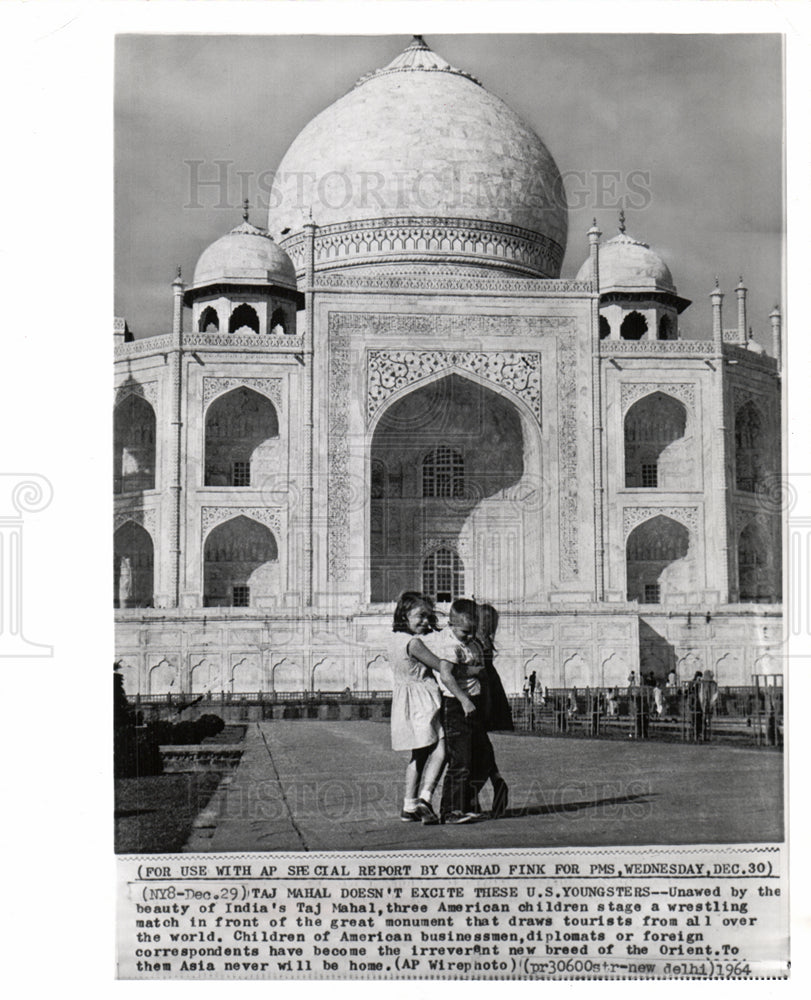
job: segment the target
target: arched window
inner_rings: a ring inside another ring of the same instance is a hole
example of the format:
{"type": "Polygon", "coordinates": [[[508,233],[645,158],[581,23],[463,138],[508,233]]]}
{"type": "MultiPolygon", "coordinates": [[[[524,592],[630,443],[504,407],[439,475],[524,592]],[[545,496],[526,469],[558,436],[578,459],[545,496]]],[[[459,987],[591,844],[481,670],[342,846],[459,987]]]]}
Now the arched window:
{"type": "Polygon", "coordinates": [[[128,395],[114,410],[114,493],[155,489],[155,452],[156,422],[154,410],[146,400],[136,395],[128,395]]]}
{"type": "Polygon", "coordinates": [[[423,563],[423,581],[422,590],[424,594],[439,603],[450,602],[463,595],[464,591],[464,566],[457,553],[451,549],[443,547],[431,552],[425,559],[423,563]]]}
{"type": "Polygon", "coordinates": [[[621,324],[620,333],[620,337],[625,340],[638,340],[642,338],[648,329],[647,321],[643,315],[635,311],[633,311],[626,316],[621,324]]]}
{"type": "Polygon", "coordinates": [[[216,310],[211,306],[207,306],[200,315],[199,324],[198,328],[200,332],[219,332],[219,319],[216,310]]]}
{"type": "Polygon", "coordinates": [[[229,320],[229,333],[233,333],[245,327],[250,328],[253,332],[258,334],[259,330],[259,318],[254,308],[246,304],[242,304],[234,309],[229,320]]]}
{"type": "Polygon", "coordinates": [[[270,328],[271,326],[271,335],[275,336],[284,335],[287,333],[287,323],[284,311],[282,308],[276,308],[271,317],[270,328]]]}
{"type": "Polygon", "coordinates": [[[126,521],[114,534],[114,608],[128,608],[151,607],[153,603],[154,555],[152,538],[144,528],[132,521],[126,521]]]}
{"type": "Polygon", "coordinates": [[[744,404],[737,412],[735,418],[735,458],[736,486],[738,490],[746,492],[755,492],[764,480],[766,469],[766,437],[760,412],[751,401],[744,404]]]}
{"type": "Polygon", "coordinates": [[[738,564],[739,598],[741,602],[767,603],[776,601],[769,556],[769,547],[763,531],[756,522],[751,522],[740,534],[738,542],[738,564]]]}
{"type": "Polygon", "coordinates": [[[444,446],[440,446],[428,454],[423,460],[422,477],[422,494],[424,498],[460,498],[464,496],[464,462],[461,453],[454,449],[444,446]]]}
{"type": "Polygon", "coordinates": [[[232,390],[213,401],[206,414],[205,431],[205,486],[257,487],[261,485],[261,478],[257,474],[263,448],[279,435],[276,409],[266,397],[244,386],[232,390]]]}
{"type": "Polygon", "coordinates": [[[611,329],[609,322],[605,316],[601,315],[599,318],[599,335],[601,341],[610,337],[611,329]]]}
{"type": "Polygon", "coordinates": [[[667,315],[660,316],[658,331],[658,339],[666,341],[676,339],[674,325],[672,318],[667,315]]]}
{"type": "MultiPolygon", "coordinates": [[[[636,527],[629,536],[626,545],[627,600],[650,604],[660,604],[666,595],[668,588],[666,581],[667,570],[673,563],[686,557],[689,549],[689,534],[686,527],[666,516],[659,515],[636,527]]],[[[681,587],[685,591],[691,588],[682,582],[681,587]]]]}
{"type": "Polygon", "coordinates": [[[664,393],[656,392],[636,402],[627,412],[624,424],[625,462],[625,487],[630,488],[666,488],[685,478],[686,468],[674,455],[673,469],[668,469],[672,483],[665,481],[668,477],[662,475],[661,456],[667,449],[685,436],[687,415],[683,403],[664,393]]]}
{"type": "Polygon", "coordinates": [[[242,514],[212,529],[206,539],[204,550],[204,607],[254,607],[257,598],[272,597],[276,584],[274,566],[278,560],[277,543],[271,531],[260,523],[242,514]]]}

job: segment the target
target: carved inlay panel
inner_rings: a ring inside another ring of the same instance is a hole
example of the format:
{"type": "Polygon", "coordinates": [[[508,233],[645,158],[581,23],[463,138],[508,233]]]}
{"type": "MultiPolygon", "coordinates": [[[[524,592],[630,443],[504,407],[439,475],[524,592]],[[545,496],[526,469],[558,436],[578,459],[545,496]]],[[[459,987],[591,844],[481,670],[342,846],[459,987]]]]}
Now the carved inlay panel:
{"type": "Polygon", "coordinates": [[[152,537],[154,542],[156,538],[157,510],[153,508],[138,508],[130,509],[124,508],[115,512],[114,517],[114,530],[116,531],[124,524],[128,521],[132,521],[146,529],[152,537]]]}
{"type": "Polygon", "coordinates": [[[153,409],[157,409],[158,391],[158,381],[138,382],[131,379],[115,389],[115,396],[114,405],[117,406],[130,395],[134,395],[143,398],[151,404],[153,409]]]}
{"type": "Polygon", "coordinates": [[[264,507],[208,506],[201,509],[202,534],[204,538],[212,528],[221,523],[237,516],[245,516],[266,525],[277,533],[281,530],[282,510],[275,508],[264,507]]]}
{"type": "Polygon", "coordinates": [[[281,404],[282,394],[282,378],[250,378],[228,377],[203,377],[203,402],[204,406],[216,397],[234,388],[245,387],[256,390],[271,399],[277,406],[281,404]]]}
{"type": "Polygon", "coordinates": [[[562,339],[559,344],[557,363],[559,438],[560,572],[562,580],[577,579],[579,572],[578,537],[579,520],[578,501],[578,472],[576,398],[576,357],[573,342],[562,339]]]}
{"type": "Polygon", "coordinates": [[[651,383],[621,383],[621,405],[623,412],[634,402],[640,398],[656,392],[660,392],[679,399],[691,407],[695,408],[695,383],[651,383]]]}
{"type": "Polygon", "coordinates": [[[414,384],[434,373],[458,371],[474,373],[509,390],[525,402],[541,424],[541,355],[535,352],[486,351],[472,352],[444,351],[386,351],[372,350],[367,353],[367,419],[371,420],[386,400],[401,389],[414,384]]]}
{"type": "Polygon", "coordinates": [[[671,518],[688,528],[692,532],[696,532],[698,525],[698,516],[699,510],[697,506],[689,506],[681,507],[671,506],[657,507],[650,506],[646,507],[625,507],[623,511],[623,524],[624,534],[626,538],[637,525],[659,515],[671,518]]]}

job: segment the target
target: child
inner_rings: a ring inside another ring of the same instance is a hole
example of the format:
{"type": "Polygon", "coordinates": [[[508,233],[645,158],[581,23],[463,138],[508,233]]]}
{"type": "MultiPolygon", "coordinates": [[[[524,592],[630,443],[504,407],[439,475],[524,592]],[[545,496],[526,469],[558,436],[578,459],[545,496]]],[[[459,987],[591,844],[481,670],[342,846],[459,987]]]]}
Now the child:
{"type": "Polygon", "coordinates": [[[451,824],[467,823],[479,819],[475,782],[478,776],[487,774],[488,767],[484,758],[490,743],[485,731],[481,707],[481,687],[480,676],[484,670],[483,651],[476,639],[477,627],[477,609],[474,601],[458,598],[450,607],[448,626],[425,643],[441,661],[439,684],[442,695],[442,724],[445,735],[448,764],[442,794],[440,813],[443,822],[451,824]]]}
{"type": "Polygon", "coordinates": [[[427,825],[437,824],[439,820],[430,803],[445,762],[445,748],[440,717],[440,692],[431,668],[440,669],[439,661],[424,645],[420,638],[436,629],[432,603],[415,592],[405,592],[400,597],[395,608],[389,657],[393,678],[391,721],[392,749],[397,750],[411,750],[411,757],[407,766],[403,808],[399,818],[406,822],[420,821],[427,825]]]}
{"type": "MultiPolygon", "coordinates": [[[[508,787],[499,771],[492,746],[487,733],[498,730],[513,730],[514,726],[510,705],[494,662],[496,653],[495,636],[498,625],[498,613],[492,605],[480,603],[477,607],[478,632],[477,638],[483,652],[484,671],[481,676],[482,688],[484,734],[483,751],[480,757],[481,772],[473,775],[474,792],[478,793],[487,781],[491,782],[493,794],[490,818],[501,818],[506,814],[508,802],[508,787]]],[[[535,670],[529,675],[530,701],[534,696],[537,676],[535,670]]]]}

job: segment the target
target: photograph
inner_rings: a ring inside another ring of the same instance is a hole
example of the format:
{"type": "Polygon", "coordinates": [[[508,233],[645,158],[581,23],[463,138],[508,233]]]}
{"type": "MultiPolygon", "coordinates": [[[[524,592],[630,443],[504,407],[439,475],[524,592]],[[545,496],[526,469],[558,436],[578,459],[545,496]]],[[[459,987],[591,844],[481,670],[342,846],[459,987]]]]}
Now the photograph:
{"type": "Polygon", "coordinates": [[[424,852],[660,845],[778,845],[784,843],[784,537],[787,517],[784,416],[784,45],[781,34],[169,34],[116,35],[114,113],[115,265],[113,456],[113,537],[115,853],[125,855],[279,852],[424,852]]]}

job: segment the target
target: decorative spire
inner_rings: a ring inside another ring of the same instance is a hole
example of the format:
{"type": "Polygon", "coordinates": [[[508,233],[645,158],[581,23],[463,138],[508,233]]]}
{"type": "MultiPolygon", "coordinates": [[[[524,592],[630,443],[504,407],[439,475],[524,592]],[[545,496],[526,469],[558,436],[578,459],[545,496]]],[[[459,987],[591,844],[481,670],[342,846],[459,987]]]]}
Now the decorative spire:
{"type": "Polygon", "coordinates": [[[625,234],[626,230],[626,223],[624,209],[621,209],[619,213],[619,220],[618,229],[621,234],[625,234]]]}
{"type": "Polygon", "coordinates": [[[249,220],[249,199],[246,197],[243,202],[243,220],[248,223],[249,220]]]}
{"type": "Polygon", "coordinates": [[[480,83],[471,74],[452,66],[445,60],[431,50],[421,35],[414,35],[405,50],[386,66],[366,74],[359,79],[355,86],[360,86],[370,80],[393,72],[414,71],[437,71],[444,72],[465,77],[480,86],[480,83]]]}

